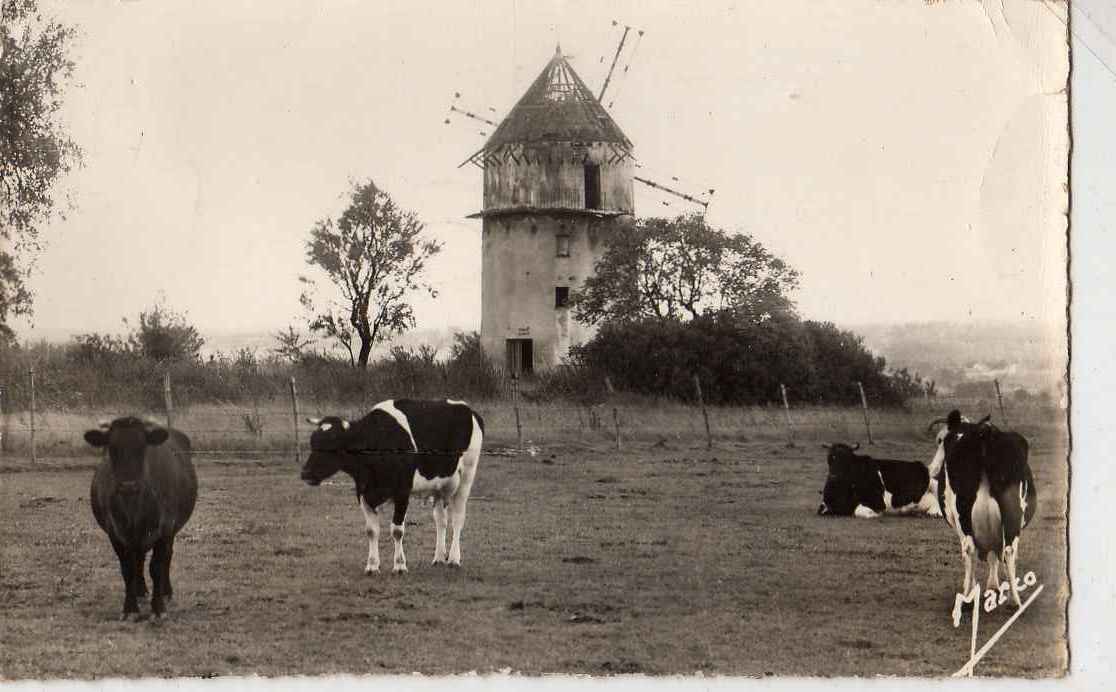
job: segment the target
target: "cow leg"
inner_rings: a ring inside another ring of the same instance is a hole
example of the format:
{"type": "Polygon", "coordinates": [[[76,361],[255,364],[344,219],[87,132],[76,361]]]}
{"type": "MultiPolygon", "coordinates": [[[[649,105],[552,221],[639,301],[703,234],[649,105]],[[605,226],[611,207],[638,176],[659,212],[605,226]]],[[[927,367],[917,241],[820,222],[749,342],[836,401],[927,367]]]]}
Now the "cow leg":
{"type": "Polygon", "coordinates": [[[409,497],[400,495],[394,498],[394,505],[391,531],[394,545],[393,568],[393,573],[407,573],[407,567],[403,544],[407,508],[409,497]]]}
{"type": "Polygon", "coordinates": [[[448,562],[450,566],[460,567],[462,558],[461,551],[461,533],[466,519],[468,494],[466,487],[465,492],[458,492],[451,500],[449,509],[452,535],[452,541],[449,549],[448,562]]]}
{"type": "Polygon", "coordinates": [[[993,552],[988,553],[988,570],[986,584],[986,589],[998,591],[1000,584],[999,572],[1000,562],[999,556],[993,552]]]}
{"type": "Polygon", "coordinates": [[[434,498],[433,517],[436,535],[436,539],[432,564],[435,565],[445,563],[447,559],[446,540],[447,524],[448,520],[447,513],[447,501],[441,497],[434,498]]]}
{"type": "Polygon", "coordinates": [[[1018,608],[1022,607],[1022,604],[1016,579],[1016,571],[1017,567],[1016,563],[1018,555],[1019,537],[1015,536],[1010,545],[1004,546],[1004,561],[1011,592],[1013,605],[1018,608]]]}
{"type": "MultiPolygon", "coordinates": [[[[146,600],[149,594],[144,575],[144,565],[146,554],[141,553],[135,563],[136,570],[135,574],[137,597],[141,603],[146,600]]],[[[155,568],[152,562],[151,567],[155,568]]]]}
{"type": "Polygon", "coordinates": [[[379,547],[380,519],[376,509],[370,507],[362,496],[359,501],[365,524],[365,530],[368,540],[368,555],[364,571],[367,576],[379,571],[380,565],[379,547]]]}
{"type": "Polygon", "coordinates": [[[166,617],[166,597],[167,573],[169,562],[168,540],[164,539],[157,542],[154,547],[150,566],[151,572],[153,592],[151,603],[152,612],[157,619],[162,619],[166,617]]]}
{"type": "Polygon", "coordinates": [[[138,620],[139,610],[137,602],[138,592],[136,584],[137,561],[135,556],[135,552],[116,540],[111,541],[119,561],[121,574],[125,587],[125,597],[123,607],[122,620],[130,620],[134,614],[138,620]]]}

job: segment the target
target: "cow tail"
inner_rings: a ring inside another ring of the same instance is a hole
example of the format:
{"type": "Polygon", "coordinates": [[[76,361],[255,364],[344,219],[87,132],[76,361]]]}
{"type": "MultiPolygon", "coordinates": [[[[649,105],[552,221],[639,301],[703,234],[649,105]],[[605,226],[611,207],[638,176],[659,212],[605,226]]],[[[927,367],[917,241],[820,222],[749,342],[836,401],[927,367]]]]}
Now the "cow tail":
{"type": "Polygon", "coordinates": [[[473,410],[472,415],[477,423],[483,436],[485,432],[485,427],[483,419],[480,414],[473,410]]]}

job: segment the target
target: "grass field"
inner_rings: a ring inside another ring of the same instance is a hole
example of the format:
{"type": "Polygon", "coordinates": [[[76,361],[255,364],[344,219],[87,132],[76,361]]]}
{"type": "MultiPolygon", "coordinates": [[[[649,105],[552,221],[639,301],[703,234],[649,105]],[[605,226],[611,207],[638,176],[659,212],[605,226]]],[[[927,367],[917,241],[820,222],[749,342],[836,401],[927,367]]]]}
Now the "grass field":
{"type": "MultiPolygon", "coordinates": [[[[788,448],[772,409],[772,431],[752,434],[765,419],[742,412],[715,412],[715,449],[706,451],[700,414],[681,423],[664,412],[626,412],[637,432],[615,452],[608,429],[558,435],[554,428],[535,456],[483,456],[464,534],[464,568],[430,567],[434,526],[428,506],[413,504],[408,521],[409,575],[362,575],[366,546],[361,517],[347,476],[313,489],[299,482],[297,466],[285,455],[257,460],[200,458],[200,503],[176,545],[171,620],[161,625],[117,622],[123,595],[115,556],[91,515],[87,494],[94,458],[50,459],[33,468],[21,459],[5,461],[0,478],[0,672],[3,678],[247,675],[487,672],[506,668],[524,672],[768,675],[950,675],[967,661],[969,621],[954,630],[949,615],[962,572],[956,539],[942,519],[896,516],[873,521],[815,516],[826,470],[820,441],[859,438],[857,410],[799,425],[796,447],[788,448]]],[[[1039,514],[1022,539],[1020,572],[1033,571],[1046,589],[980,665],[977,675],[1053,676],[1065,671],[1066,544],[1065,430],[1034,423],[1020,427],[1032,441],[1031,463],[1039,488],[1039,514]]],[[[920,414],[908,421],[876,419],[874,454],[928,461],[934,443],[916,432],[928,418],[920,414]]],[[[493,449],[514,439],[514,425],[503,411],[489,410],[493,449]]],[[[1011,615],[1006,605],[981,616],[981,643],[1011,615]]],[[[390,565],[390,541],[385,530],[380,549],[390,565]]]]}

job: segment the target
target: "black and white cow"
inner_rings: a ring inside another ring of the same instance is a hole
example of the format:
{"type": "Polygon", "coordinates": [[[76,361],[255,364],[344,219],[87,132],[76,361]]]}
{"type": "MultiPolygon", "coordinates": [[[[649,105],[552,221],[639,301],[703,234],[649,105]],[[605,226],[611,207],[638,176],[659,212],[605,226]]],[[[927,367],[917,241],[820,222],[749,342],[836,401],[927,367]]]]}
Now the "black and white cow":
{"type": "Polygon", "coordinates": [[[483,440],[483,420],[464,402],[448,400],[427,401],[402,399],[382,401],[361,419],[352,422],[336,416],[306,419],[317,428],[310,437],[311,452],[301,471],[301,479],[314,487],[340,470],[353,478],[369,542],[366,575],[379,571],[379,507],[390,499],[394,505],[391,529],[394,542],[393,572],[407,572],[407,565],[402,543],[409,500],[413,496],[434,497],[433,514],[436,536],[433,564],[461,565],[461,533],[466,517],[466,505],[476,474],[483,440]],[[452,534],[447,552],[447,529],[452,534]]]}
{"type": "MultiPolygon", "coordinates": [[[[937,436],[938,448],[930,466],[938,481],[938,495],[946,521],[955,531],[960,541],[964,570],[962,594],[969,594],[976,582],[973,561],[974,556],[989,563],[987,588],[999,589],[999,562],[1004,561],[1014,606],[1022,606],[1016,579],[1020,532],[1031,521],[1037,508],[1037,493],[1033,475],[1028,463],[1029,445],[1021,434],[1000,430],[989,422],[990,415],[975,424],[963,419],[959,411],[954,410],[946,418],[931,422],[930,429],[944,423],[937,436]]],[[[959,622],[961,602],[957,600],[953,614],[955,623],[959,622]]]]}
{"type": "Polygon", "coordinates": [[[828,476],[822,494],[824,499],[816,512],[820,515],[856,516],[862,518],[874,518],[886,513],[897,514],[925,513],[935,516],[941,515],[937,499],[930,491],[930,475],[926,466],[918,462],[874,458],[870,456],[854,454],[860,445],[837,444],[822,444],[827,451],[828,476]]]}

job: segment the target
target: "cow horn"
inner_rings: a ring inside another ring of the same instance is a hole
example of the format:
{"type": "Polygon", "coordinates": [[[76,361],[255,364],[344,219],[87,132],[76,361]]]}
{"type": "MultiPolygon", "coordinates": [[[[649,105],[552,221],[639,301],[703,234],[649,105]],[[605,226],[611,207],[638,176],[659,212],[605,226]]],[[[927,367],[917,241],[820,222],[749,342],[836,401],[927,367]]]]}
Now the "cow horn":
{"type": "Polygon", "coordinates": [[[860,443],[859,442],[852,444],[850,448],[853,452],[854,451],[858,450],[860,447],[860,443]]]}
{"type": "Polygon", "coordinates": [[[978,426],[983,425],[986,423],[990,422],[991,418],[991,414],[989,413],[979,420],[977,424],[978,426]]]}
{"type": "Polygon", "coordinates": [[[321,418],[307,417],[305,421],[312,425],[316,426],[321,423],[323,419],[321,418]]]}
{"type": "Polygon", "coordinates": [[[100,429],[109,429],[111,426],[111,421],[107,419],[100,419],[97,424],[100,429]]]}
{"type": "Polygon", "coordinates": [[[947,418],[937,418],[929,423],[927,427],[927,432],[933,432],[934,426],[947,423],[947,418]]]}

